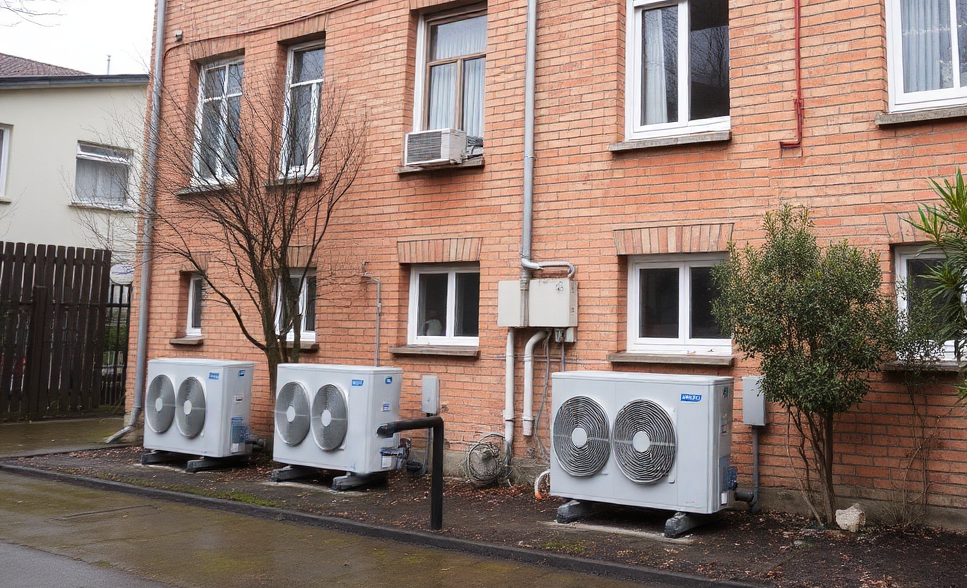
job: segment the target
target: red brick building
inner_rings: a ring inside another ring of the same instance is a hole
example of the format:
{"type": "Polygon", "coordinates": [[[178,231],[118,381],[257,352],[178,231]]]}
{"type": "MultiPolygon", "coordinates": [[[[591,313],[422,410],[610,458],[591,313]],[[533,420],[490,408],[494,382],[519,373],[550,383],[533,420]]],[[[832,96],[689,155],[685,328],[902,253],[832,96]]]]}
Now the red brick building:
{"type": "MultiPolygon", "coordinates": [[[[727,243],[760,240],[762,214],[784,202],[809,206],[822,242],[842,239],[879,253],[886,283],[903,274],[919,240],[902,220],[933,195],[925,179],[951,176],[964,159],[958,145],[967,135],[967,39],[963,34],[967,17],[954,1],[824,0],[803,4],[797,23],[798,0],[755,2],[748,0],[616,0],[611,2],[537,3],[531,261],[565,261],[574,265],[579,297],[575,342],[535,348],[535,410],[538,414],[548,354],[551,368],[709,374],[739,378],[756,372],[709,323],[701,293],[708,267],[724,257],[727,243]]],[[[524,211],[526,3],[417,0],[292,1],[203,0],[169,4],[164,24],[164,119],[176,105],[192,113],[201,99],[199,80],[239,76],[220,96],[270,89],[282,96],[294,83],[290,65],[324,57],[324,67],[304,83],[337,84],[368,123],[366,160],[352,191],[339,205],[316,263],[315,325],[306,325],[306,336],[318,344],[302,361],[371,365],[376,343],[377,287],[362,272],[380,280],[382,300],[378,361],[404,369],[403,416],[420,412],[420,375],[439,375],[448,447],[457,456],[482,435],[503,431],[508,328],[498,326],[498,282],[520,279],[524,211]],[[405,133],[449,127],[463,130],[470,139],[462,163],[433,167],[403,166],[405,133]]],[[[861,406],[838,421],[837,481],[842,495],[895,503],[902,492],[924,487],[903,482],[920,471],[917,452],[924,436],[931,440],[925,467],[932,520],[961,520],[967,506],[967,420],[949,384],[910,399],[897,378],[886,374],[861,406]],[[918,429],[913,402],[927,423],[918,429]]],[[[199,322],[185,321],[191,301],[191,269],[158,257],[152,272],[148,358],[184,356],[261,360],[224,307],[202,301],[199,322]]],[[[797,505],[799,464],[778,407],[759,439],[765,505],[797,505]]],[[[536,328],[514,328],[515,455],[533,458],[550,445],[546,406],[533,438],[521,436],[522,354],[536,328]]],[[[751,437],[736,400],[732,458],[744,487],[751,485],[751,437]]],[[[258,434],[271,435],[273,401],[264,369],[257,370],[253,423],[258,434]]],[[[179,195],[159,190],[160,208],[175,211],[179,195]]],[[[563,277],[560,265],[533,274],[563,277]]],[[[254,113],[240,110],[240,125],[254,113]]]]}

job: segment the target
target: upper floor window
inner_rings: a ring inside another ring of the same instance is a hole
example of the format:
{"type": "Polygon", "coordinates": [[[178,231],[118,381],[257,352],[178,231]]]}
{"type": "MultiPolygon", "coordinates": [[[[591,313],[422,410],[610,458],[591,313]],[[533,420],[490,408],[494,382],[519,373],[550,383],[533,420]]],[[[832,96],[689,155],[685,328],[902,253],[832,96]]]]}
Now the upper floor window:
{"type": "Polygon", "coordinates": [[[315,173],[316,160],[317,132],[319,125],[319,115],[320,97],[324,76],[325,49],[321,46],[307,47],[293,47],[289,52],[287,86],[283,132],[284,136],[280,172],[283,177],[295,175],[307,176],[315,173]]]}
{"type": "Polygon", "coordinates": [[[294,341],[294,328],[300,328],[300,342],[312,342],[316,341],[315,324],[316,276],[314,271],[292,270],[289,279],[292,291],[298,293],[297,309],[299,316],[295,318],[289,316],[286,306],[283,302],[283,288],[281,283],[277,284],[276,295],[276,331],[281,334],[284,330],[288,341],[294,341]]]}
{"type": "Polygon", "coordinates": [[[629,0],[627,12],[630,20],[627,29],[626,104],[626,134],[629,139],[665,136],[730,129],[728,1],[724,0],[681,0],[675,3],[664,0],[629,0]]]}
{"type": "Polygon", "coordinates": [[[712,279],[712,267],[724,261],[724,255],[694,255],[646,256],[631,258],[629,268],[628,350],[667,353],[697,353],[702,354],[731,353],[731,341],[718,324],[712,313],[712,303],[717,295],[712,279]]]}
{"type": "Polygon", "coordinates": [[[427,130],[451,128],[465,131],[469,148],[482,147],[484,132],[484,90],[487,38],[487,15],[484,9],[476,8],[459,12],[425,16],[420,22],[419,35],[416,93],[414,104],[414,130],[427,130]]]}
{"type": "Polygon", "coordinates": [[[236,59],[202,66],[199,78],[199,95],[196,115],[194,157],[195,182],[210,183],[235,179],[238,172],[238,142],[240,127],[243,63],[240,59],[236,59]]]}
{"type": "Polygon", "coordinates": [[[9,155],[9,149],[11,131],[10,127],[0,125],[0,198],[5,197],[5,191],[7,170],[9,155]]]}
{"type": "Polygon", "coordinates": [[[909,110],[967,103],[967,0],[887,0],[887,18],[890,102],[891,110],[909,110]]]}
{"type": "Polygon", "coordinates": [[[427,265],[414,268],[411,273],[409,311],[408,338],[410,344],[478,345],[479,299],[480,272],[478,266],[443,266],[427,265]]]}
{"type": "Polygon", "coordinates": [[[102,146],[80,142],[77,147],[74,198],[77,202],[90,205],[114,207],[122,207],[127,204],[129,183],[130,151],[121,148],[102,146]]]}

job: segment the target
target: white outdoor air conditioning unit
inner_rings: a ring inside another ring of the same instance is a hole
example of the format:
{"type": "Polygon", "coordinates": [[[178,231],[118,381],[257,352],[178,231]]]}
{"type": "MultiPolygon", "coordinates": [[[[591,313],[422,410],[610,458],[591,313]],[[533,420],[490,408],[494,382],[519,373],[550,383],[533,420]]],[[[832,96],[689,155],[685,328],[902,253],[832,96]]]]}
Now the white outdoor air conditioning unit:
{"type": "Polygon", "coordinates": [[[399,434],[383,439],[376,434],[379,425],[399,420],[399,413],[402,373],[400,368],[308,364],[279,364],[275,410],[275,437],[273,447],[273,460],[284,464],[342,471],[363,475],[395,469],[397,457],[381,455],[381,448],[398,448],[399,434]]]}
{"type": "Polygon", "coordinates": [[[186,358],[149,360],[147,378],[148,384],[144,406],[145,423],[143,444],[146,449],[217,458],[251,453],[251,445],[248,441],[252,383],[254,366],[252,362],[186,358]]]}
{"type": "Polygon", "coordinates": [[[433,130],[405,133],[404,166],[424,166],[463,163],[467,147],[467,140],[465,131],[453,129],[438,129],[433,130]]]}
{"type": "Polygon", "coordinates": [[[730,465],[733,380],[727,377],[575,371],[553,374],[550,494],[567,498],[704,514],[718,512],[729,504],[734,483],[734,471],[730,465]]]}

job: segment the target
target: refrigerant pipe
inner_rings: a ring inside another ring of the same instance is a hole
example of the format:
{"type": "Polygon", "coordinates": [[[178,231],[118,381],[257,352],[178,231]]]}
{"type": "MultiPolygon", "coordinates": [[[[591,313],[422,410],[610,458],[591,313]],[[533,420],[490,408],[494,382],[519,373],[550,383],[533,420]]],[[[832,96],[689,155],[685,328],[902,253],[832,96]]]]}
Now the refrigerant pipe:
{"type": "Polygon", "coordinates": [[[548,335],[548,330],[541,330],[534,334],[526,343],[523,360],[524,368],[524,385],[522,417],[523,435],[528,438],[533,435],[534,424],[533,409],[533,352],[534,346],[548,335]]]}

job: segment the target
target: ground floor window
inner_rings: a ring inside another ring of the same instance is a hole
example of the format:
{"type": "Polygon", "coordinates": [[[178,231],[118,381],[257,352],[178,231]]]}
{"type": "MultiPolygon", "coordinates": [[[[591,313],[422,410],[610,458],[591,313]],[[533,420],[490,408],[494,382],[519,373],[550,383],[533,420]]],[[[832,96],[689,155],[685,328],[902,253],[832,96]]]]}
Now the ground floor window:
{"type": "Polygon", "coordinates": [[[414,267],[411,272],[408,330],[408,341],[412,344],[478,345],[480,272],[478,265],[454,266],[427,265],[414,267]]]}

